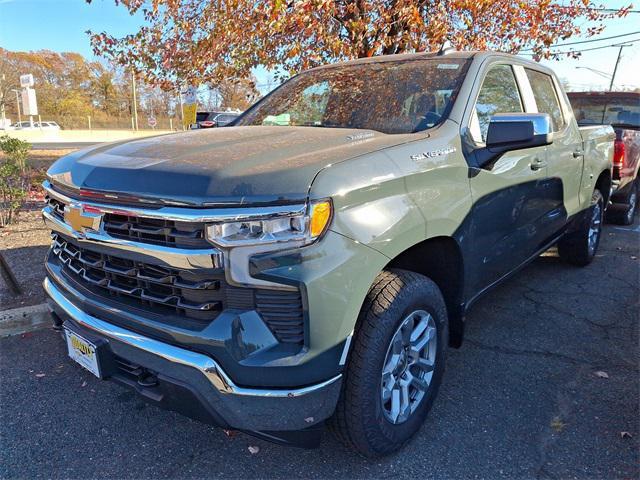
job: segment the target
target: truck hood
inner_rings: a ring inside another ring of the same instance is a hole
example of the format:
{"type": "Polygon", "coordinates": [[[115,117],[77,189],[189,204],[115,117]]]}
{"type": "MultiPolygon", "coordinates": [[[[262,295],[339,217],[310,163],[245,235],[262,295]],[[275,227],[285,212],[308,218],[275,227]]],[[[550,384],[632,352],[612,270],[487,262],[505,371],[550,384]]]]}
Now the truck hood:
{"type": "Polygon", "coordinates": [[[102,145],[73,153],[58,160],[48,171],[49,180],[56,186],[68,189],[107,193],[121,197],[134,197],[174,204],[201,206],[239,204],[290,203],[303,201],[316,174],[327,165],[415,139],[415,135],[389,135],[370,130],[306,127],[260,126],[245,126],[201,130],[102,145]]]}

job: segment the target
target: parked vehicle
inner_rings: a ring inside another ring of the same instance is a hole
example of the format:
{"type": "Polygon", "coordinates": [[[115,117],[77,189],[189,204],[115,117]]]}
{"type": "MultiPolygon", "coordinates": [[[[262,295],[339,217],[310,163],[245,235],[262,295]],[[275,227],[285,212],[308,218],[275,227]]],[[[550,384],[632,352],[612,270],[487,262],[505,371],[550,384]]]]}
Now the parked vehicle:
{"type": "Polygon", "coordinates": [[[197,112],[196,117],[196,124],[197,128],[209,128],[227,126],[237,118],[239,117],[240,113],[232,112],[197,112]]]}
{"type": "Polygon", "coordinates": [[[34,122],[33,127],[30,121],[21,121],[13,124],[12,127],[14,129],[29,129],[34,128],[37,122],[34,122]]]}
{"type": "Polygon", "coordinates": [[[613,126],[616,134],[613,168],[613,184],[614,192],[607,213],[607,219],[613,222],[625,225],[632,224],[637,211],[638,199],[640,192],[640,181],[637,176],[640,166],[640,92],[573,92],[568,94],[576,115],[579,125],[609,124],[613,126]]]}
{"type": "Polygon", "coordinates": [[[586,265],[593,260],[600,240],[602,215],[609,198],[614,134],[610,126],[577,127],[569,102],[552,71],[536,63],[506,54],[444,51],[439,54],[417,54],[371,58],[317,68],[297,75],[250,108],[232,127],[136,140],[75,152],[57,161],[47,173],[48,204],[42,213],[54,236],[46,264],[45,286],[57,326],[64,330],[70,356],[95,375],[128,385],[149,401],[224,428],[241,430],[278,443],[316,446],[325,419],[341,441],[364,455],[377,456],[397,450],[419,429],[433,403],[444,374],[447,345],[461,345],[466,313],[480,296],[557,242],[560,256],[574,265],[586,265]]]}
{"type": "Polygon", "coordinates": [[[50,121],[37,122],[33,122],[33,124],[29,121],[23,121],[21,122],[16,122],[12,127],[19,130],[33,130],[37,129],[40,130],[44,129],[49,130],[60,130],[61,128],[56,122],[50,121]]]}
{"type": "Polygon", "coordinates": [[[61,130],[61,128],[56,122],[50,121],[44,121],[42,122],[35,123],[37,128],[52,130],[61,130]]]}

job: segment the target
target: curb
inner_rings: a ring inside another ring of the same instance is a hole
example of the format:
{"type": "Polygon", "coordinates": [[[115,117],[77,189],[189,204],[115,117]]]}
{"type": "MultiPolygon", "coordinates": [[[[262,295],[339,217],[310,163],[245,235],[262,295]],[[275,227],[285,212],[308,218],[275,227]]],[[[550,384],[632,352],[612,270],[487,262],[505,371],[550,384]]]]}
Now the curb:
{"type": "Polygon", "coordinates": [[[47,303],[37,305],[18,308],[4,311],[0,311],[0,337],[16,335],[32,331],[49,326],[52,322],[47,303]]]}

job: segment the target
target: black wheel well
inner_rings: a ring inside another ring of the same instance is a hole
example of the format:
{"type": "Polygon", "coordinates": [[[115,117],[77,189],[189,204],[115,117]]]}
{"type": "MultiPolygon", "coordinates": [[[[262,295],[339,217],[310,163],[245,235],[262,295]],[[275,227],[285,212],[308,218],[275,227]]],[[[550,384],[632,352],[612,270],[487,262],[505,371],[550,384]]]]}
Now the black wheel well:
{"type": "Polygon", "coordinates": [[[462,254],[456,241],[450,237],[435,237],[419,243],[398,254],[384,269],[398,268],[415,272],[426,276],[436,283],[443,295],[447,308],[449,320],[450,342],[451,346],[459,347],[462,341],[464,324],[463,299],[463,286],[464,274],[462,254]]]}
{"type": "Polygon", "coordinates": [[[604,170],[599,176],[596,182],[595,188],[600,191],[603,197],[605,208],[608,203],[610,196],[611,191],[612,179],[611,172],[608,170],[604,170]]]}

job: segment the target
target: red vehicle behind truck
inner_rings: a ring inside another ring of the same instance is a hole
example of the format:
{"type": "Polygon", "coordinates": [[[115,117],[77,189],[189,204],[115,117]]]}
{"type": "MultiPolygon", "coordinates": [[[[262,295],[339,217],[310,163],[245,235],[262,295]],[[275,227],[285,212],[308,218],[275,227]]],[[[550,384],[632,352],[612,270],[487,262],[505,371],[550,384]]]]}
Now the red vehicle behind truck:
{"type": "Polygon", "coordinates": [[[640,164],[640,92],[572,92],[567,94],[570,100],[579,125],[609,124],[614,128],[616,135],[613,164],[613,192],[607,215],[607,219],[612,222],[627,225],[632,224],[637,210],[640,182],[638,175],[640,164]]]}

